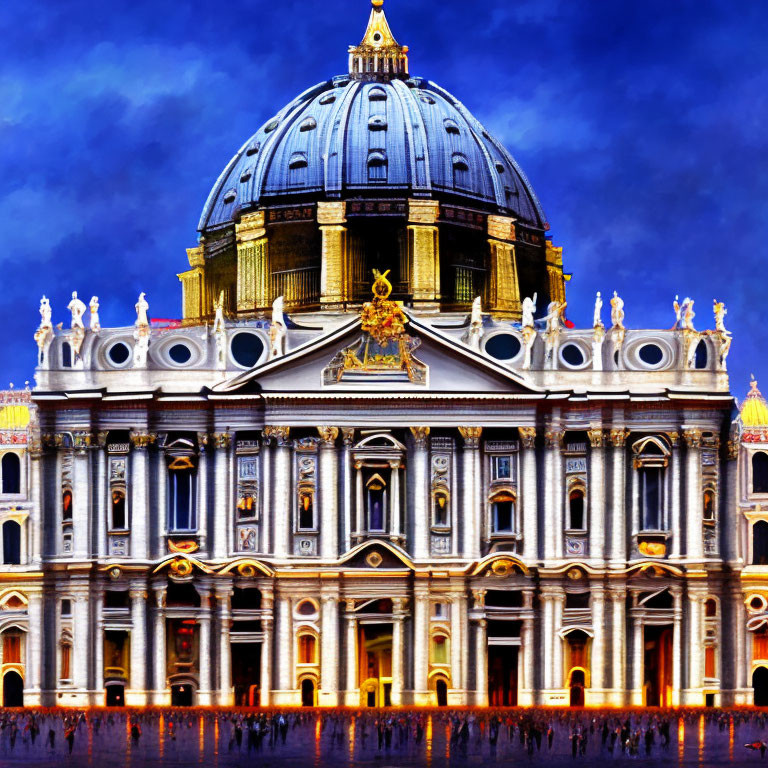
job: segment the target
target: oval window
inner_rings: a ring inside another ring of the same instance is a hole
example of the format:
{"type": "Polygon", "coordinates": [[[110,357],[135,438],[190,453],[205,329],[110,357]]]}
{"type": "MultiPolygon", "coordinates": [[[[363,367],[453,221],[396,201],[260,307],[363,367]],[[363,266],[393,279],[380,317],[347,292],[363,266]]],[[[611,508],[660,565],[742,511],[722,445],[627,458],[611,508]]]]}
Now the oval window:
{"type": "Polygon", "coordinates": [[[273,131],[277,128],[279,124],[279,120],[274,119],[268,123],[264,128],[264,133],[269,133],[273,131]]]}
{"type": "Polygon", "coordinates": [[[255,142],[250,144],[246,150],[246,156],[252,156],[258,153],[260,148],[260,142],[255,142]]]}
{"type": "Polygon", "coordinates": [[[638,354],[640,360],[648,365],[654,366],[660,364],[664,357],[663,351],[657,344],[645,344],[639,349],[638,354]]]}
{"type": "Polygon", "coordinates": [[[264,347],[263,343],[257,335],[249,333],[242,332],[237,334],[232,338],[231,345],[231,353],[233,358],[237,364],[243,367],[248,368],[255,366],[262,354],[264,347]]]}
{"type": "Polygon", "coordinates": [[[189,347],[184,344],[178,343],[171,346],[168,352],[169,357],[174,363],[182,365],[188,362],[192,358],[192,353],[189,347]]]}
{"type": "Polygon", "coordinates": [[[574,367],[578,367],[584,364],[585,358],[581,349],[576,344],[566,344],[561,351],[561,356],[565,363],[574,367]]]}
{"type": "Polygon", "coordinates": [[[313,615],[317,613],[317,609],[313,603],[308,600],[304,600],[297,606],[297,611],[300,615],[309,616],[313,615]]]}
{"type": "Polygon", "coordinates": [[[130,358],[130,350],[126,344],[121,342],[118,342],[111,347],[107,353],[110,361],[116,365],[122,365],[130,358]]]}
{"type": "Polygon", "coordinates": [[[486,353],[497,360],[510,360],[517,356],[521,348],[521,344],[519,339],[515,335],[507,333],[501,333],[493,336],[486,342],[485,349],[486,353]]]}
{"type": "Polygon", "coordinates": [[[335,94],[324,94],[319,100],[320,105],[326,105],[335,102],[336,98],[335,94]]]}

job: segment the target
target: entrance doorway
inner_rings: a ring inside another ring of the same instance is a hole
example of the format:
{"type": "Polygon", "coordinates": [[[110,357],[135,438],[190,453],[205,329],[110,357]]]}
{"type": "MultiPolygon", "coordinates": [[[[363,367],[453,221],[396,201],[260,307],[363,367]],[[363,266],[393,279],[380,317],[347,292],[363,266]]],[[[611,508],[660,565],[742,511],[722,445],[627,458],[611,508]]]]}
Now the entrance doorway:
{"type": "Polygon", "coordinates": [[[124,695],[125,687],[121,684],[107,684],[106,689],[106,706],[111,707],[121,707],[125,705],[125,699],[124,695]]]}
{"type": "Polygon", "coordinates": [[[447,694],[448,688],[447,683],[443,678],[438,678],[435,683],[435,689],[438,708],[447,706],[447,694]]]}
{"type": "Polygon", "coordinates": [[[312,679],[306,678],[301,682],[301,699],[303,707],[315,707],[315,684],[312,679]]]}
{"type": "Polygon", "coordinates": [[[644,626],[644,700],[646,706],[654,706],[667,707],[672,705],[672,627],[665,625],[660,626],[644,626]]]}
{"type": "Polygon", "coordinates": [[[570,677],[570,707],[583,707],[585,703],[585,692],[586,680],[584,671],[580,669],[572,669],[570,677]]]}
{"type": "Polygon", "coordinates": [[[231,644],[232,666],[232,677],[235,695],[235,706],[244,707],[259,707],[260,700],[261,643],[243,643],[237,642],[231,644]]]}
{"type": "Polygon", "coordinates": [[[768,706],[768,668],[761,666],[755,669],[752,678],[752,683],[754,694],[754,706],[768,706]]]}
{"type": "Polygon", "coordinates": [[[193,690],[192,685],[188,683],[176,684],[171,686],[171,705],[177,707],[191,707],[193,703],[193,690]]]}
{"type": "Polygon", "coordinates": [[[359,651],[359,678],[361,682],[361,705],[369,707],[391,707],[392,672],[392,623],[387,623],[360,624],[359,651]]]}
{"type": "Polygon", "coordinates": [[[20,675],[15,671],[11,670],[6,673],[3,678],[3,707],[23,707],[23,681],[20,675]]]}
{"type": "Polygon", "coordinates": [[[490,706],[510,707],[517,706],[518,680],[518,665],[519,647],[510,645],[488,645],[488,682],[489,702],[490,706]]]}

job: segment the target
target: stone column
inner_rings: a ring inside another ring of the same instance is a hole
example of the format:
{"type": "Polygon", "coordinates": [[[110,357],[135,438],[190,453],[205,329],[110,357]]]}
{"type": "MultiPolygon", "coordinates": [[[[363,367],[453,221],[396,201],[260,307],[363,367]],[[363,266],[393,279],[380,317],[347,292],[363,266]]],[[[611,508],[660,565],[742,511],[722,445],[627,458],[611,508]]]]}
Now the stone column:
{"type": "Polygon", "coordinates": [[[625,452],[625,446],[627,435],[627,430],[623,428],[612,428],[610,432],[610,441],[612,449],[611,509],[611,534],[610,565],[617,568],[625,568],[627,555],[626,548],[626,513],[625,509],[626,487],[625,452]]]}
{"type": "Polygon", "coordinates": [[[430,427],[410,427],[413,438],[413,452],[411,458],[413,477],[413,517],[412,528],[414,540],[410,548],[416,561],[424,561],[428,559],[430,550],[429,543],[431,521],[430,492],[430,483],[428,467],[428,443],[430,427]]]}
{"type": "Polygon", "coordinates": [[[39,435],[31,436],[28,446],[30,480],[29,484],[32,507],[27,525],[30,545],[29,550],[31,563],[40,563],[42,558],[43,533],[44,529],[43,516],[45,501],[43,478],[43,448],[39,435]]]}
{"type": "Polygon", "coordinates": [[[43,654],[43,627],[42,592],[35,589],[27,590],[28,602],[27,610],[28,616],[28,625],[26,657],[24,703],[29,706],[39,706],[41,702],[41,692],[42,682],[41,669],[43,654]]]}
{"type": "Polygon", "coordinates": [[[700,429],[692,428],[684,428],[683,435],[686,445],[686,555],[689,560],[699,561],[703,559],[703,498],[701,476],[701,459],[700,452],[702,433],[700,429]]]}
{"type": "Polygon", "coordinates": [[[525,617],[522,622],[521,636],[522,672],[522,680],[518,685],[518,705],[523,706],[533,706],[535,702],[536,684],[534,673],[536,650],[534,646],[534,621],[532,617],[525,617]]]}
{"type": "Polygon", "coordinates": [[[231,466],[230,451],[232,436],[230,432],[222,432],[212,435],[215,448],[214,461],[214,488],[213,557],[220,560],[227,558],[230,550],[229,535],[232,528],[234,501],[234,494],[231,482],[231,466]]]}
{"type": "Polygon", "coordinates": [[[260,662],[260,682],[259,703],[261,707],[269,706],[271,702],[273,657],[273,619],[270,617],[262,618],[262,628],[263,638],[260,662]]]}
{"type": "Polygon", "coordinates": [[[287,692],[293,689],[292,659],[293,639],[291,608],[291,602],[290,598],[281,594],[277,599],[276,635],[277,642],[276,647],[278,652],[277,675],[277,687],[283,699],[287,692]]]}
{"type": "Polygon", "coordinates": [[[429,592],[425,589],[416,589],[414,593],[413,650],[413,696],[415,705],[426,705],[430,703],[430,698],[428,688],[428,676],[430,659],[429,612],[429,592]]]}
{"type": "Polygon", "coordinates": [[[72,557],[76,560],[87,560],[91,553],[91,491],[90,448],[92,437],[89,432],[74,432],[74,447],[72,467],[73,498],[72,505],[73,539],[72,557]]]}
{"type": "Polygon", "coordinates": [[[339,642],[339,624],[338,595],[337,588],[321,593],[321,654],[320,658],[321,666],[320,688],[318,698],[318,706],[335,707],[342,703],[339,699],[339,665],[340,661],[339,642]]]}
{"type": "MultiPolygon", "coordinates": [[[[644,706],[643,686],[644,666],[644,629],[642,617],[633,614],[632,619],[633,634],[632,655],[632,683],[631,704],[634,706],[644,706]]],[[[636,611],[637,598],[637,594],[633,593],[633,610],[636,611]]]]}
{"type": "Polygon", "coordinates": [[[363,539],[363,534],[367,529],[367,520],[365,519],[364,498],[364,488],[362,472],[362,461],[356,461],[354,466],[355,470],[355,518],[356,522],[355,527],[355,535],[353,544],[359,543],[363,539]]]}
{"type": "Polygon", "coordinates": [[[198,584],[197,589],[200,594],[201,609],[197,617],[197,621],[199,628],[199,688],[197,694],[197,705],[202,706],[210,706],[212,702],[212,646],[210,594],[206,588],[201,588],[198,584]]]}
{"type": "MultiPolygon", "coordinates": [[[[133,431],[130,436],[132,447],[129,474],[131,545],[131,554],[133,559],[140,560],[145,560],[149,557],[148,544],[149,520],[148,461],[148,446],[154,442],[155,435],[145,431],[133,431]]],[[[165,502],[159,512],[164,524],[167,517],[165,502]]]]}
{"type": "Polygon", "coordinates": [[[318,457],[319,463],[318,473],[319,477],[320,543],[320,553],[323,559],[334,560],[339,557],[339,479],[338,456],[335,444],[340,430],[336,427],[317,427],[321,440],[318,457]]]}
{"type": "Polygon", "coordinates": [[[104,633],[103,610],[104,601],[103,592],[99,590],[92,592],[94,617],[93,624],[93,697],[90,703],[99,707],[104,704],[104,633]]]}
{"type": "Polygon", "coordinates": [[[702,690],[703,682],[703,645],[702,640],[704,636],[703,605],[706,595],[697,591],[692,590],[689,585],[688,598],[688,621],[689,625],[687,637],[688,679],[682,703],[688,706],[699,706],[703,704],[702,690]]]}
{"type": "Polygon", "coordinates": [[[462,664],[466,662],[466,658],[462,656],[463,631],[461,606],[462,596],[458,594],[451,595],[450,608],[450,622],[451,634],[450,638],[451,660],[451,688],[455,690],[461,690],[462,670],[462,664]]]}
{"type": "MultiPolygon", "coordinates": [[[[723,510],[718,515],[718,524],[723,525],[727,521],[733,521],[739,519],[738,501],[738,468],[739,442],[735,439],[729,439],[725,446],[725,474],[726,486],[722,504],[723,510]]],[[[745,554],[741,550],[741,526],[731,524],[727,526],[725,559],[731,562],[744,558],[745,554]]]]}
{"type": "Polygon", "coordinates": [[[671,431],[668,435],[672,446],[669,467],[670,489],[670,504],[669,508],[670,514],[670,529],[672,533],[670,544],[670,556],[675,557],[681,557],[684,550],[685,529],[681,509],[681,466],[679,442],[679,434],[671,431]]]}
{"type": "Polygon", "coordinates": [[[475,653],[476,657],[475,661],[476,679],[476,706],[488,706],[487,636],[487,622],[485,618],[476,621],[476,633],[475,637],[476,643],[475,653]]]}
{"type": "Polygon", "coordinates": [[[410,265],[411,291],[413,296],[414,307],[423,309],[436,307],[440,297],[440,276],[439,231],[437,225],[439,214],[439,202],[432,200],[409,199],[408,226],[410,265]]]}
{"type": "MultiPolygon", "coordinates": [[[[214,442],[209,434],[200,431],[197,435],[199,452],[198,461],[198,488],[199,492],[197,501],[198,517],[198,530],[199,552],[209,554],[209,545],[208,526],[210,493],[209,488],[209,458],[214,442]]],[[[162,475],[167,476],[165,468],[161,467],[162,475]]],[[[216,493],[216,487],[214,483],[214,496],[216,493]]]]}
{"type": "Polygon", "coordinates": [[[560,631],[563,626],[563,612],[565,601],[565,594],[559,593],[554,596],[553,609],[553,665],[554,689],[561,689],[565,686],[564,679],[564,640],[560,635],[560,631]]]}
{"type": "Polygon", "coordinates": [[[405,537],[402,531],[401,522],[402,513],[401,508],[400,474],[401,466],[400,460],[394,460],[389,462],[391,471],[390,480],[391,478],[390,527],[390,539],[395,542],[402,543],[405,537]]]}
{"type": "Polygon", "coordinates": [[[265,225],[265,212],[261,210],[242,215],[236,227],[237,267],[237,312],[250,312],[260,309],[266,309],[270,304],[270,271],[267,235],[265,225]]]}
{"type": "Polygon", "coordinates": [[[555,424],[545,432],[545,458],[544,517],[546,524],[544,528],[544,560],[551,561],[563,557],[563,498],[565,491],[563,480],[563,472],[561,450],[564,432],[555,424]]]}
{"type": "Polygon", "coordinates": [[[343,458],[342,477],[343,499],[343,552],[349,551],[352,546],[352,540],[355,498],[353,488],[352,456],[351,449],[354,442],[354,429],[344,428],[342,432],[343,436],[343,458]]]}
{"type": "Polygon", "coordinates": [[[153,649],[154,653],[152,686],[153,690],[153,705],[158,706],[167,706],[170,702],[167,681],[166,630],[166,619],[165,615],[167,588],[165,583],[152,584],[154,595],[153,622],[153,649]]]}
{"type": "Polygon", "coordinates": [[[543,679],[543,687],[546,691],[550,691],[554,686],[554,676],[553,672],[554,664],[554,614],[553,597],[551,593],[547,592],[543,592],[540,597],[543,619],[542,636],[543,656],[541,660],[543,668],[542,681],[543,679]]]}
{"type": "Polygon", "coordinates": [[[490,253],[490,263],[488,293],[489,309],[495,316],[521,319],[522,309],[514,242],[516,238],[514,218],[491,215],[487,217],[490,253]]]}
{"type": "Polygon", "coordinates": [[[270,432],[266,428],[262,434],[262,448],[260,452],[261,459],[260,466],[260,490],[259,494],[260,520],[260,552],[267,554],[273,554],[272,544],[274,536],[273,525],[274,515],[271,507],[273,454],[270,432]]]}
{"type": "Polygon", "coordinates": [[[535,445],[536,433],[536,427],[520,427],[518,430],[521,442],[521,463],[522,485],[521,492],[523,524],[522,528],[524,557],[528,564],[535,564],[538,560],[538,508],[537,475],[535,445]]]}
{"type": "Polygon", "coordinates": [[[223,706],[234,706],[234,694],[232,680],[231,648],[230,637],[231,609],[231,597],[233,593],[231,584],[223,584],[215,586],[215,593],[218,618],[219,668],[218,705],[223,706]]]}
{"type": "Polygon", "coordinates": [[[130,584],[131,616],[132,627],[130,641],[130,672],[129,689],[126,693],[126,704],[130,706],[144,706],[148,705],[146,693],[147,684],[146,677],[146,664],[148,649],[148,642],[146,627],[146,603],[147,595],[145,582],[135,582],[130,584]]]}
{"type": "Polygon", "coordinates": [[[594,636],[592,642],[591,686],[593,697],[592,704],[599,704],[605,703],[605,617],[605,594],[602,587],[592,586],[592,619],[594,636]]]}
{"type": "Polygon", "coordinates": [[[345,605],[346,609],[345,613],[346,631],[346,689],[345,706],[355,706],[359,705],[359,695],[357,677],[357,623],[355,611],[355,604],[354,600],[346,600],[345,605]]]}
{"type": "Polygon", "coordinates": [[[605,493],[605,441],[603,429],[599,426],[591,426],[588,432],[590,444],[588,483],[589,519],[589,558],[601,563],[605,557],[605,528],[606,516],[605,493]]]}
{"type": "Polygon", "coordinates": [[[615,706],[623,706],[626,702],[625,693],[626,689],[625,658],[627,651],[626,624],[626,593],[624,587],[611,590],[610,595],[612,606],[612,639],[611,656],[613,699],[611,703],[615,706]]]}
{"type": "Polygon", "coordinates": [[[264,432],[277,439],[277,446],[274,452],[274,471],[272,477],[272,489],[273,530],[274,534],[273,545],[273,552],[276,559],[285,558],[289,553],[289,535],[293,527],[292,523],[293,475],[291,463],[292,453],[292,445],[290,439],[290,427],[265,427],[264,432]]]}
{"type": "Polygon", "coordinates": [[[345,210],[345,202],[339,201],[317,203],[317,218],[322,240],[321,281],[320,289],[322,306],[327,309],[343,307],[346,302],[350,300],[350,291],[347,261],[347,234],[345,210]]]}
{"type": "Polygon", "coordinates": [[[403,706],[403,689],[405,684],[404,675],[404,653],[405,649],[404,638],[404,624],[406,615],[404,598],[394,598],[393,603],[393,629],[392,652],[392,678],[391,701],[393,706],[403,706]]]}
{"type": "Polygon", "coordinates": [[[681,702],[682,682],[682,593],[681,587],[672,587],[670,591],[673,597],[673,650],[672,673],[672,706],[679,706],[681,702]]]}
{"type": "Polygon", "coordinates": [[[108,432],[102,431],[97,434],[97,443],[94,449],[95,477],[94,487],[92,491],[95,523],[95,554],[98,559],[102,559],[108,555],[108,518],[111,514],[111,497],[107,472],[108,459],[107,458],[106,443],[108,432]]]}
{"type": "Polygon", "coordinates": [[[482,477],[480,465],[479,446],[482,431],[482,427],[459,427],[459,431],[464,441],[464,446],[462,458],[463,518],[463,557],[472,560],[478,560],[481,556],[480,546],[482,533],[480,518],[482,483],[482,477]]]}

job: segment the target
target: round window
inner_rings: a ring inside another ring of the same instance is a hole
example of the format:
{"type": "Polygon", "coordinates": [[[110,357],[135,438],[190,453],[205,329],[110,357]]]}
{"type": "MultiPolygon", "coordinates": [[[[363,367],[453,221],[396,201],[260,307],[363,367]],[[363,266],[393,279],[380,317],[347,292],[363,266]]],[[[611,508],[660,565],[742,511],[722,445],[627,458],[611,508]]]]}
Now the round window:
{"type": "Polygon", "coordinates": [[[233,358],[237,364],[243,367],[248,368],[255,366],[262,354],[264,347],[263,343],[257,335],[244,332],[236,334],[232,339],[231,344],[231,353],[233,358]]]}
{"type": "Polygon", "coordinates": [[[646,344],[639,348],[638,355],[640,360],[648,365],[654,366],[660,364],[664,357],[663,351],[657,344],[646,344]]]}
{"type": "Polygon", "coordinates": [[[181,365],[186,364],[192,358],[192,352],[188,346],[184,344],[178,343],[170,347],[168,354],[171,360],[175,363],[181,365]]]}
{"type": "Polygon", "coordinates": [[[763,610],[766,604],[765,600],[759,596],[754,596],[750,601],[750,609],[757,611],[763,610]]]}
{"type": "Polygon", "coordinates": [[[297,613],[301,615],[308,616],[313,615],[317,613],[317,609],[313,603],[309,600],[305,600],[300,603],[297,608],[297,613]]]}
{"type": "Polygon", "coordinates": [[[130,349],[124,342],[118,342],[110,348],[107,354],[110,361],[116,365],[122,365],[130,358],[130,349]]]}
{"type": "Polygon", "coordinates": [[[573,367],[578,367],[583,365],[585,361],[584,353],[582,351],[576,344],[566,344],[561,351],[561,356],[565,363],[573,367]]]}
{"type": "Polygon", "coordinates": [[[515,335],[507,333],[500,333],[489,338],[485,345],[485,350],[488,355],[498,360],[510,360],[516,357],[520,351],[521,347],[520,341],[515,335]]]}

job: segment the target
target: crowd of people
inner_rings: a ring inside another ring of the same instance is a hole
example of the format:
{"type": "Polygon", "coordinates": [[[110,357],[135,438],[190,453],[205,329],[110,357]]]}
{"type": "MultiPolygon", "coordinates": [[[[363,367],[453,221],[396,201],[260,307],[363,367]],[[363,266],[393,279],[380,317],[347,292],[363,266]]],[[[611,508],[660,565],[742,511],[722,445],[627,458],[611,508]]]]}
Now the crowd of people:
{"type": "Polygon", "coordinates": [[[759,709],[617,710],[526,709],[354,710],[295,710],[171,709],[151,708],[139,710],[121,709],[68,710],[64,709],[0,710],[0,753],[3,759],[17,759],[29,765],[65,754],[92,759],[106,750],[119,757],[141,759],[142,765],[172,757],[215,755],[220,765],[235,764],[242,758],[257,761],[263,753],[280,754],[298,765],[348,762],[380,755],[400,758],[398,762],[444,764],[478,756],[496,760],[526,755],[531,759],[569,756],[575,760],[589,756],[654,758],[665,762],[671,749],[681,763],[686,745],[714,757],[738,754],[764,757],[767,746],[763,738],[768,712],[759,709]]]}

